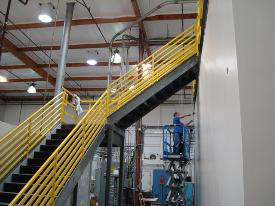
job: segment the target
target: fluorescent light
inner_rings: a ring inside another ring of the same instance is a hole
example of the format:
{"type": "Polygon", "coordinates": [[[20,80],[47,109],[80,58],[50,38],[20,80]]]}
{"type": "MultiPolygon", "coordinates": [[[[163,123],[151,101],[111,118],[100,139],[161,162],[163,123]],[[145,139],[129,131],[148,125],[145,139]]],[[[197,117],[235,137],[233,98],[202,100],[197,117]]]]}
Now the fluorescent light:
{"type": "Polygon", "coordinates": [[[97,61],[94,59],[89,59],[85,62],[88,62],[86,63],[93,66],[97,64],[97,61]]]}
{"type": "Polygon", "coordinates": [[[118,49],[117,48],[114,52],[114,53],[111,58],[111,62],[115,64],[120,64],[121,62],[121,57],[119,53],[120,53],[118,49]]]}
{"type": "Polygon", "coordinates": [[[6,77],[0,75],[0,82],[8,82],[6,77]]]}
{"type": "Polygon", "coordinates": [[[53,20],[53,16],[54,12],[53,10],[54,8],[52,4],[50,3],[42,3],[44,4],[40,4],[40,13],[38,17],[39,20],[44,23],[48,23],[52,21],[53,20]]]}
{"type": "Polygon", "coordinates": [[[28,87],[27,92],[31,94],[37,93],[36,92],[35,84],[33,83],[28,87]]]}

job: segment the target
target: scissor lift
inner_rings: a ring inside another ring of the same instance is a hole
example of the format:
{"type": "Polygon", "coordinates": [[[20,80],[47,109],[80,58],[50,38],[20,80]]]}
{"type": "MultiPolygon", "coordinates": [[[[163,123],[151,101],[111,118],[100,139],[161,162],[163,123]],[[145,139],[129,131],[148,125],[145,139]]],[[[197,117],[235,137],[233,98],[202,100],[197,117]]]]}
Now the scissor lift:
{"type": "Polygon", "coordinates": [[[163,159],[165,162],[167,172],[170,174],[170,177],[166,184],[169,189],[169,191],[165,201],[165,205],[178,206],[187,206],[186,201],[186,191],[185,182],[187,174],[186,168],[190,161],[190,152],[191,134],[188,127],[184,126],[183,130],[183,134],[182,151],[180,154],[175,154],[173,150],[174,141],[174,137],[173,126],[165,125],[163,128],[163,159]]]}

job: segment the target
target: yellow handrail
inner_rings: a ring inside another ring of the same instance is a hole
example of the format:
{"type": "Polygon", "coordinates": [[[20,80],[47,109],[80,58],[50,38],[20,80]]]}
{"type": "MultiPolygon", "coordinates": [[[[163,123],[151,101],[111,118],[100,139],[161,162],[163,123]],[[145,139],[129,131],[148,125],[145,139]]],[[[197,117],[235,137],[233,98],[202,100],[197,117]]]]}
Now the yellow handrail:
{"type": "MultiPolygon", "coordinates": [[[[30,152],[46,135],[48,133],[60,123],[64,122],[65,111],[68,104],[68,93],[62,92],[26,119],[13,129],[10,132],[0,139],[0,180],[1,180],[21,161],[28,156],[30,152]]],[[[70,115],[74,116],[73,115],[66,112],[70,115]]]]}
{"type": "MultiPolygon", "coordinates": [[[[186,30],[132,69],[109,85],[107,89],[101,96],[92,106],[71,132],[34,175],[10,204],[11,206],[20,205],[53,205],[56,197],[84,155],[90,145],[94,140],[107,121],[108,117],[132,99],[136,97],[145,90],[158,81],[185,61],[198,53],[198,46],[199,42],[197,38],[200,33],[197,26],[199,22],[186,30]]],[[[203,2],[200,0],[197,2],[203,2]]]]}

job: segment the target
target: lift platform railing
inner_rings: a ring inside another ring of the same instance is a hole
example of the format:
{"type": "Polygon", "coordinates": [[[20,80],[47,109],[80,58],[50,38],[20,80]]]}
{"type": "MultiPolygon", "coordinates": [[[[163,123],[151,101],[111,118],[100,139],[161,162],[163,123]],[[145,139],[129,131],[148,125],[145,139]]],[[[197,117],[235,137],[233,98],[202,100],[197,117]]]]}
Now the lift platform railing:
{"type": "Polygon", "coordinates": [[[74,119],[74,115],[67,111],[71,106],[68,100],[69,94],[64,91],[57,96],[42,107],[13,129],[10,132],[0,139],[0,181],[21,161],[28,156],[31,151],[38,143],[44,139],[44,137],[58,125],[63,122],[66,115],[74,119]]]}
{"type": "Polygon", "coordinates": [[[140,94],[167,74],[173,70],[179,65],[193,56],[198,54],[198,40],[197,35],[199,35],[198,27],[198,23],[186,30],[146,59],[134,67],[107,87],[107,89],[95,103],[91,107],[71,132],[47,160],[18,194],[10,204],[11,205],[53,205],[56,197],[89,147],[107,121],[108,117],[128,102],[140,94]]]}

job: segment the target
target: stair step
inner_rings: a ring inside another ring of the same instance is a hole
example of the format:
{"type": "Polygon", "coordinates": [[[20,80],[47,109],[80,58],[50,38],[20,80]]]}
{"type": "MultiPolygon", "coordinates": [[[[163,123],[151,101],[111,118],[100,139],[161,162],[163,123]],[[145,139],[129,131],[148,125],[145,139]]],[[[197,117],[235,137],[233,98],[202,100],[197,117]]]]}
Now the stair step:
{"type": "Polygon", "coordinates": [[[27,161],[27,165],[30,166],[39,166],[44,165],[42,164],[46,161],[45,157],[44,159],[39,158],[36,158],[32,159],[28,159],[27,161]]]}
{"type": "Polygon", "coordinates": [[[61,139],[52,139],[50,140],[46,140],[46,145],[57,145],[57,146],[61,144],[63,140],[61,139]]]}
{"type": "Polygon", "coordinates": [[[61,125],[61,129],[71,129],[71,130],[76,126],[73,124],[63,124],[65,125],[61,125]]]}
{"type": "Polygon", "coordinates": [[[56,129],[56,134],[67,134],[67,135],[73,130],[71,129],[56,129]]]}
{"type": "Polygon", "coordinates": [[[30,180],[33,175],[31,174],[12,174],[12,181],[15,182],[22,183],[26,183],[30,180]]]}
{"type": "Polygon", "coordinates": [[[9,203],[14,199],[17,194],[18,193],[6,192],[0,192],[0,198],[1,202],[5,203],[9,203]]]}
{"type": "Polygon", "coordinates": [[[59,146],[56,145],[40,145],[40,151],[52,152],[59,146]]]}
{"type": "Polygon", "coordinates": [[[20,190],[26,185],[22,183],[12,182],[7,182],[9,183],[4,183],[4,187],[3,188],[5,192],[11,192],[16,193],[20,192],[20,190]]]}
{"type": "Polygon", "coordinates": [[[41,167],[37,166],[30,166],[26,165],[28,166],[23,165],[21,166],[20,167],[20,173],[23,174],[35,174],[35,172],[41,167]]]}
{"type": "Polygon", "coordinates": [[[0,206],[8,206],[9,204],[10,203],[6,203],[0,202],[0,206]]]}
{"type": "Polygon", "coordinates": [[[51,157],[49,156],[53,153],[47,151],[43,152],[45,151],[41,152],[42,151],[38,152],[34,152],[34,158],[45,159],[47,159],[49,157],[51,157]]]}
{"type": "Polygon", "coordinates": [[[60,139],[62,140],[66,138],[67,136],[67,134],[52,134],[51,137],[52,140],[57,139],[61,140],[60,139]]]}

